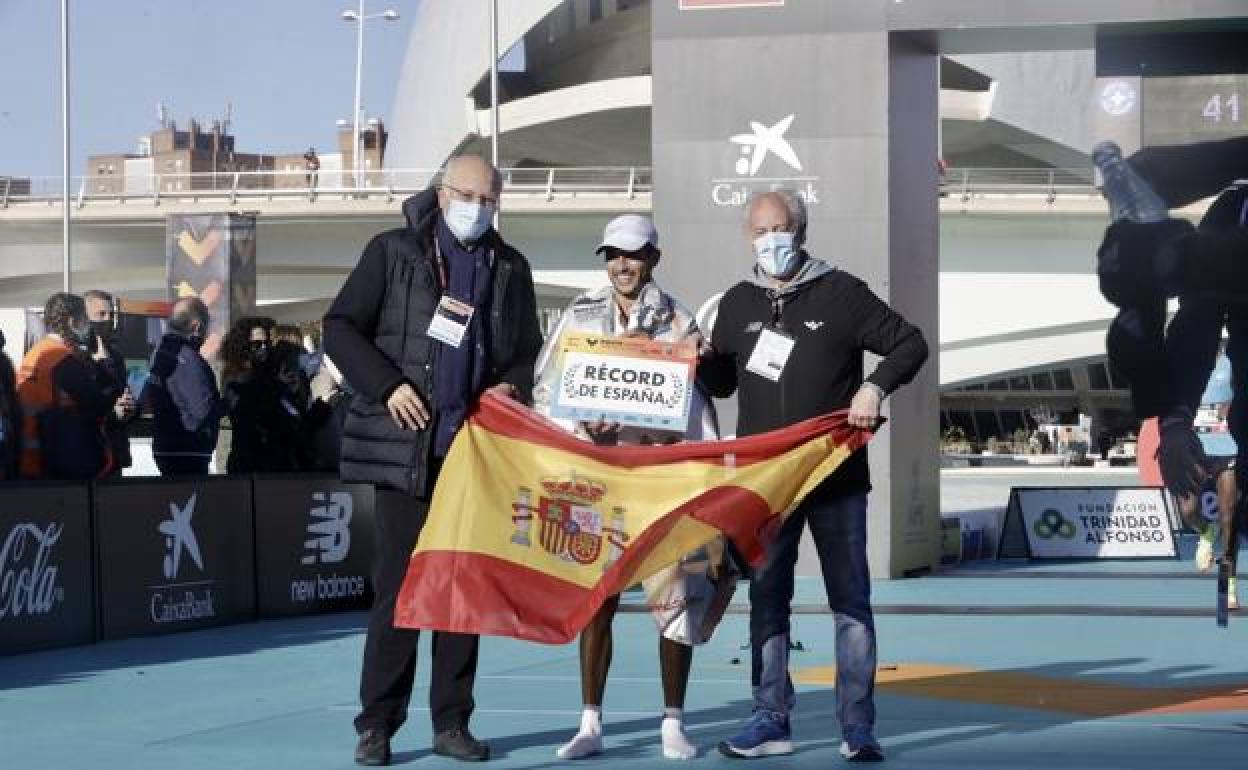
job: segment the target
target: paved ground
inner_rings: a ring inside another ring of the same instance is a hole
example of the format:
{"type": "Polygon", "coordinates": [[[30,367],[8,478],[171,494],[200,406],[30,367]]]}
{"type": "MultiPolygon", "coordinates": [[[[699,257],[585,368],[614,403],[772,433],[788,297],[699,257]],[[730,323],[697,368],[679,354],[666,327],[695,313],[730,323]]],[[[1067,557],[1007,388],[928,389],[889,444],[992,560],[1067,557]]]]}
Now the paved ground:
{"type": "MultiPolygon", "coordinates": [[[[1163,561],[1140,564],[1035,565],[987,563],[935,577],[880,583],[875,588],[880,614],[879,733],[894,768],[1243,768],[1248,761],[1248,619],[1233,619],[1230,629],[1217,629],[1210,614],[1214,589],[1207,579],[1193,578],[1187,563],[1163,561]]],[[[161,638],[130,640],[0,659],[0,767],[108,770],[158,768],[349,768],[362,616],[350,614],[239,626],[161,638]]],[[[474,729],[493,743],[500,768],[551,768],[554,747],[568,737],[579,712],[575,646],[549,647],[490,638],[483,643],[474,729]]],[[[642,613],[617,618],[615,662],[605,710],[609,751],[587,767],[658,767],[657,728],[660,699],[651,620],[642,613]]],[[[794,673],[801,684],[795,731],[800,753],[759,766],[810,768],[837,766],[831,616],[805,613],[794,620],[794,635],[804,649],[793,654],[794,673]]],[[[749,709],[745,618],[736,607],[712,642],[697,651],[687,712],[692,734],[705,749],[730,734],[749,709]]],[[[414,697],[412,719],[395,741],[400,764],[413,767],[446,766],[426,752],[430,738],[423,690],[414,697]]],[[[946,505],[988,506],[1016,479],[946,473],[946,505]]],[[[819,603],[819,585],[807,579],[799,587],[796,603],[813,610],[819,603]]],[[[711,751],[695,762],[719,766],[731,763],[711,751]]]]}

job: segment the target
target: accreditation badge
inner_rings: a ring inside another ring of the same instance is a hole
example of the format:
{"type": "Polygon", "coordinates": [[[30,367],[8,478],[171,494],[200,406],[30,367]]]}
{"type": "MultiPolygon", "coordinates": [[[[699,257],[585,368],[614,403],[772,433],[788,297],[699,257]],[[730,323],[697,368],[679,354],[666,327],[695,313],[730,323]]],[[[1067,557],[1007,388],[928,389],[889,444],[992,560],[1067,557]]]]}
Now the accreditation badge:
{"type": "Polygon", "coordinates": [[[771,329],[763,329],[746,365],[747,370],[773,382],[779,382],[795,344],[794,338],[771,329]]]}
{"type": "Polygon", "coordinates": [[[472,306],[449,295],[444,295],[436,309],[427,331],[427,335],[454,348],[459,348],[462,343],[467,329],[475,310],[472,306]]]}

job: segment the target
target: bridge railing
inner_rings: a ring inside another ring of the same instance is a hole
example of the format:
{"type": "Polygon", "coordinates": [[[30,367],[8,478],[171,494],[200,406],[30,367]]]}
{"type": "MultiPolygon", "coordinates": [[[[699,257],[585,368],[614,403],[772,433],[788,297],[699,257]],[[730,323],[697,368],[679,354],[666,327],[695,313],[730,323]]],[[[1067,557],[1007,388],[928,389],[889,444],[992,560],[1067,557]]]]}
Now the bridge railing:
{"type": "MultiPolygon", "coordinates": [[[[80,208],[93,204],[185,202],[207,200],[241,201],[299,199],[313,204],[321,200],[387,200],[419,192],[438,177],[438,169],[396,169],[362,170],[358,184],[353,170],[323,170],[313,173],[300,169],[224,172],[166,172],[129,176],[101,174],[72,178],[73,204],[80,208]]],[[[652,169],[648,167],[520,167],[503,169],[504,196],[551,200],[580,197],[608,197],[630,199],[652,192],[652,169]]],[[[960,197],[963,201],[983,197],[1041,196],[1052,202],[1061,197],[1097,197],[1099,193],[1090,168],[950,168],[941,176],[940,189],[942,197],[960,197]]],[[[0,207],[22,204],[58,205],[61,197],[61,177],[37,177],[28,179],[0,179],[0,207]]]]}
{"type": "MultiPolygon", "coordinates": [[[[232,204],[241,201],[292,199],[313,203],[322,200],[350,200],[391,199],[424,190],[441,172],[435,169],[398,169],[362,170],[358,176],[351,170],[320,170],[315,173],[300,169],[221,172],[164,172],[130,176],[105,174],[72,177],[71,188],[74,206],[81,208],[94,204],[119,204],[130,203],[156,205],[167,202],[224,200],[232,204]]],[[[549,199],[577,197],[616,197],[630,199],[651,192],[651,169],[644,167],[579,167],[535,168],[503,168],[504,197],[522,196],[549,199]]],[[[61,177],[37,177],[19,180],[0,179],[0,207],[37,204],[57,205],[62,198],[61,177]]]]}
{"type": "Polygon", "coordinates": [[[1051,203],[1060,197],[1098,197],[1100,192],[1094,181],[1092,168],[950,168],[942,176],[940,186],[942,197],[958,196],[965,201],[978,197],[1043,196],[1051,203]]]}

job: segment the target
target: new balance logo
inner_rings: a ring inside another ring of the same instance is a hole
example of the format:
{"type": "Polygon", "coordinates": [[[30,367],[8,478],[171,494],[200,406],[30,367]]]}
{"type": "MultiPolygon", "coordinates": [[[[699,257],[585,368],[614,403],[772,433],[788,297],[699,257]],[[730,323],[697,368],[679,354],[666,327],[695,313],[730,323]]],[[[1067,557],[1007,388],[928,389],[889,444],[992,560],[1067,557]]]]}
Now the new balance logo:
{"type": "Polygon", "coordinates": [[[824,325],[824,321],[806,321],[804,323],[806,327],[812,331],[816,331],[824,325]]]}
{"type": "Polygon", "coordinates": [[[310,521],[306,531],[311,537],[304,542],[306,551],[301,561],[303,565],[340,563],[347,558],[350,548],[350,523],[353,513],[353,498],[348,492],[336,492],[331,494],[314,493],[313,501],[316,505],[309,511],[310,521]]]}
{"type": "Polygon", "coordinates": [[[186,552],[202,572],[204,567],[198,542],[191,524],[197,499],[196,491],[181,508],[174,503],[169,503],[170,519],[159,523],[158,531],[165,536],[166,553],[163,564],[163,573],[166,579],[172,580],[176,578],[179,572],[182,552],[186,552]]]}

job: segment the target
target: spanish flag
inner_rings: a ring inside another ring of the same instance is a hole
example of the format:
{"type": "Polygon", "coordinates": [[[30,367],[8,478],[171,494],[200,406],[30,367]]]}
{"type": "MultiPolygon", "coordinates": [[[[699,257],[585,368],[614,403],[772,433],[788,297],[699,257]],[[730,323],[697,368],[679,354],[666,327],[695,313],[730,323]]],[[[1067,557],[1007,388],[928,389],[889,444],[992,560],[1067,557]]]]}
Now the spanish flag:
{"type": "Polygon", "coordinates": [[[850,427],[843,412],[812,419],[781,430],[737,440],[681,443],[663,446],[598,446],[578,439],[517,402],[487,394],[459,432],[444,463],[425,526],[413,554],[395,611],[395,626],[494,635],[560,645],[575,638],[607,598],[657,572],[721,534],[732,539],[746,559],[758,564],[768,540],[804,497],[871,437],[869,432],[850,427]]]}

